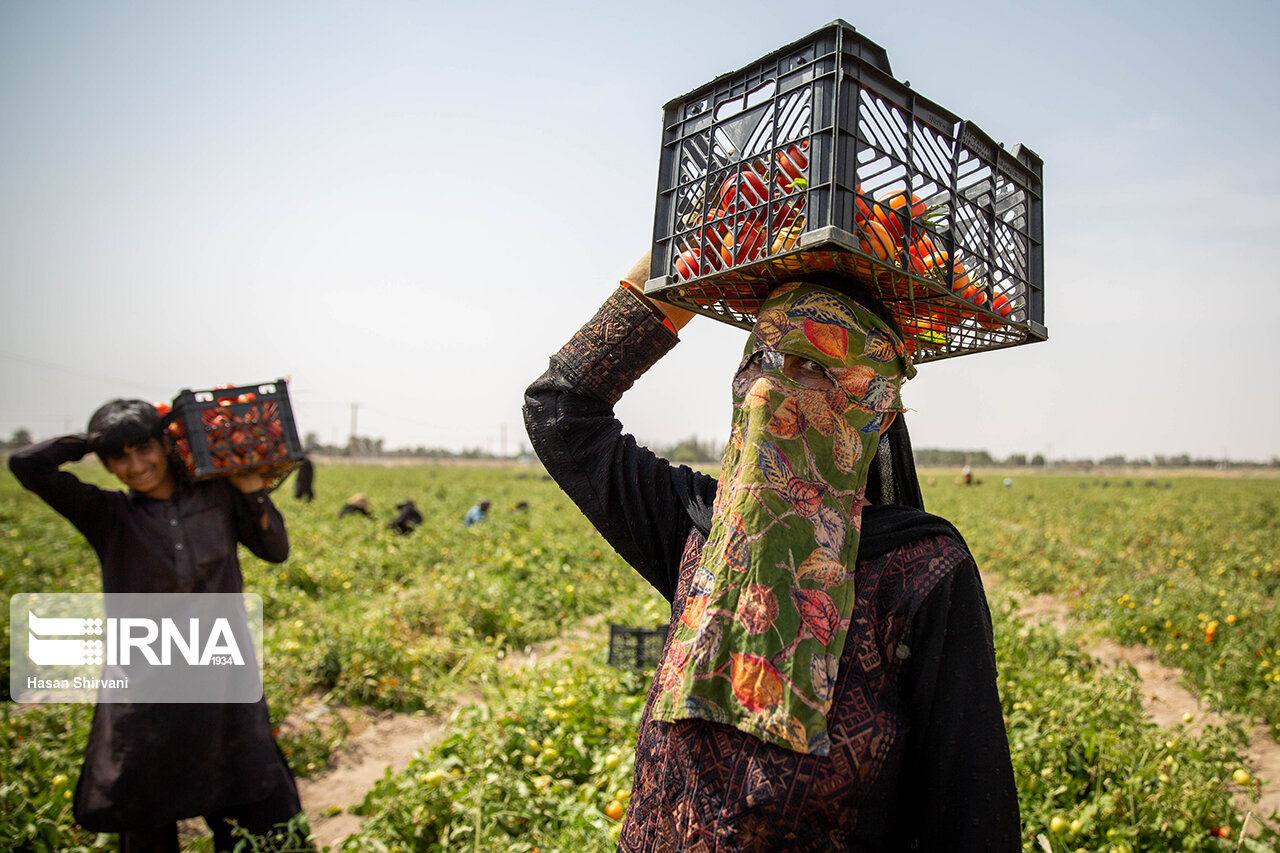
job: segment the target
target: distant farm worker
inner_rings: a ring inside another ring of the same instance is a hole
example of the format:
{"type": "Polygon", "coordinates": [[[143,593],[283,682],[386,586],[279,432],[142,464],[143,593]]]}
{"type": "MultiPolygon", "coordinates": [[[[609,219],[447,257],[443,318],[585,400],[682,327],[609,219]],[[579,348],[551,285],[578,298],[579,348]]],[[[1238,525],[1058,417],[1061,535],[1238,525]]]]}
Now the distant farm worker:
{"type": "Polygon", "coordinates": [[[368,518],[373,518],[373,515],[369,508],[369,501],[366,495],[362,493],[356,493],[349,498],[339,512],[338,518],[342,518],[348,515],[355,514],[360,514],[368,518]]]}
{"type": "MultiPolygon", "coordinates": [[[[285,523],[256,472],[194,483],[170,453],[169,440],[154,405],[140,400],[114,400],[96,410],[86,433],[51,439],[14,452],[8,464],[18,480],[74,525],[98,554],[104,593],[242,593],[243,584],[236,543],[268,562],[282,563],[290,550],[285,523]],[[100,489],[59,468],[93,452],[129,491],[100,489]]],[[[301,812],[295,780],[273,737],[267,705],[262,699],[255,703],[199,704],[171,703],[97,703],[73,804],[75,820],[88,831],[120,833],[120,851],[177,851],[179,821],[202,815],[211,829],[217,851],[233,850],[232,825],[263,837],[301,812]]]]}
{"type": "Polygon", "coordinates": [[[549,472],[614,548],[671,603],[670,628],[639,725],[632,792],[617,848],[622,851],[1020,851],[1019,811],[997,683],[989,612],[975,562],[952,524],[924,512],[902,411],[900,384],[915,374],[896,323],[877,298],[846,278],[809,277],[776,287],[763,302],[732,384],[733,420],[718,479],[660,459],[623,432],[612,410],[624,392],[673,346],[690,313],[642,296],[649,265],[646,257],[525,393],[525,420],[533,446],[549,472]]]}
{"type": "Polygon", "coordinates": [[[295,475],[295,499],[304,500],[309,503],[314,499],[314,466],[310,456],[303,456],[295,475]]]}
{"type": "Polygon", "coordinates": [[[424,518],[412,500],[406,499],[397,505],[398,515],[387,525],[393,532],[399,535],[409,534],[417,525],[422,523],[424,518]]]}
{"type": "Polygon", "coordinates": [[[485,499],[481,499],[467,511],[463,521],[465,527],[469,527],[486,519],[491,504],[489,500],[485,499]]]}

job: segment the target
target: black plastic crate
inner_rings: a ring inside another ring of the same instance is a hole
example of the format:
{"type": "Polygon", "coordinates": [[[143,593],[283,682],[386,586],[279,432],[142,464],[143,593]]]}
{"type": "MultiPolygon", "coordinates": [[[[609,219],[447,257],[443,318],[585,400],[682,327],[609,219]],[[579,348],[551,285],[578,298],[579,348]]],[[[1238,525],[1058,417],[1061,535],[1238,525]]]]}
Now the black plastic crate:
{"type": "Polygon", "coordinates": [[[608,664],[613,667],[631,671],[640,672],[656,668],[660,660],[669,626],[664,624],[651,629],[611,625],[608,664]]]}
{"type": "Polygon", "coordinates": [[[185,388],[174,398],[169,419],[169,430],[179,456],[195,479],[202,480],[251,471],[258,471],[272,487],[279,484],[305,455],[297,430],[285,380],[278,379],[271,382],[194,391],[185,388]]]}
{"type": "Polygon", "coordinates": [[[665,105],[651,269],[645,292],[722,321],[750,329],[764,296],[779,283],[833,270],[855,278],[878,294],[899,321],[914,359],[920,362],[1047,339],[1043,304],[1042,160],[1027,147],[1003,148],[977,127],[894,80],[885,50],[840,20],[665,105]]]}

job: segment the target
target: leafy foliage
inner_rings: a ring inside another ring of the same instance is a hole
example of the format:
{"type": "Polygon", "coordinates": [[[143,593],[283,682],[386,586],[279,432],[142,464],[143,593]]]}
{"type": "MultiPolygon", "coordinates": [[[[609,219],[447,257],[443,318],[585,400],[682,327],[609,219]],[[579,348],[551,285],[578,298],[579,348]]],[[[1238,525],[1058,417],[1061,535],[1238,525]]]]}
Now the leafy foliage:
{"type": "MultiPolygon", "coordinates": [[[[321,466],[315,503],[296,502],[287,483],[275,496],[289,523],[293,553],[284,565],[268,565],[241,551],[247,588],[264,597],[266,690],[283,749],[299,775],[321,774],[348,733],[343,725],[321,727],[292,712],[308,700],[361,709],[442,712],[462,687],[481,691],[484,700],[453,715],[447,739],[375,785],[357,809],[367,822],[341,849],[365,851],[475,849],[588,851],[612,849],[630,785],[635,729],[646,680],[605,666],[603,633],[558,663],[522,670],[504,663],[525,648],[588,621],[651,626],[666,619],[665,603],[625,565],[538,468],[321,466]],[[397,502],[412,498],[428,521],[406,537],[386,529],[397,502]],[[369,494],[375,519],[336,516],[347,495],[369,494]],[[488,521],[464,529],[462,515],[481,495],[493,501],[488,521]]],[[[1101,668],[1052,628],[1027,624],[1015,614],[1019,595],[1050,591],[1073,604],[1073,616],[1126,642],[1146,642],[1218,707],[1280,723],[1275,597],[1280,580],[1280,481],[1188,479],[1130,482],[1044,476],[1018,477],[1011,487],[935,485],[924,490],[929,509],[956,521],[985,571],[1003,579],[991,593],[1002,699],[1019,788],[1026,851],[1277,850],[1274,835],[1239,839],[1244,817],[1234,797],[1257,797],[1261,781],[1242,775],[1243,735],[1239,729],[1159,729],[1144,719],[1133,672],[1101,668]]],[[[70,805],[92,710],[89,706],[0,706],[0,850],[114,850],[115,839],[76,829],[70,805]]],[[[95,555],[67,523],[8,478],[0,478],[0,590],[88,592],[99,588],[95,555]]],[[[107,485],[109,478],[94,462],[72,467],[79,475],[107,485]]]]}

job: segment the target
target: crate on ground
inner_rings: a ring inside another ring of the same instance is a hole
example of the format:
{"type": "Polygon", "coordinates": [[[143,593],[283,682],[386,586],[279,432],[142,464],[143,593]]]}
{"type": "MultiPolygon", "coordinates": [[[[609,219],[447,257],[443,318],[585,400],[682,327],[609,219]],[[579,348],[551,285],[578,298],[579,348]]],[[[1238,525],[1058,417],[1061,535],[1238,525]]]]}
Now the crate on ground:
{"type": "Polygon", "coordinates": [[[610,638],[608,664],[615,668],[638,672],[656,668],[660,659],[668,628],[665,624],[650,629],[616,625],[610,625],[610,638]]]}
{"type": "Polygon", "coordinates": [[[168,426],[178,455],[194,478],[201,480],[254,471],[260,473],[270,486],[278,485],[296,466],[304,454],[297,430],[285,380],[279,379],[269,382],[240,386],[226,386],[196,391],[184,388],[173,401],[168,426]]]}
{"type": "Polygon", "coordinates": [[[808,278],[857,279],[883,301],[901,325],[910,355],[920,362],[1048,339],[1044,323],[1041,159],[1026,147],[1003,148],[976,126],[923,97],[893,77],[885,50],[840,19],[734,73],[723,76],[665,105],[651,269],[645,292],[725,322],[750,329],[764,296],[779,283],[808,278]]]}

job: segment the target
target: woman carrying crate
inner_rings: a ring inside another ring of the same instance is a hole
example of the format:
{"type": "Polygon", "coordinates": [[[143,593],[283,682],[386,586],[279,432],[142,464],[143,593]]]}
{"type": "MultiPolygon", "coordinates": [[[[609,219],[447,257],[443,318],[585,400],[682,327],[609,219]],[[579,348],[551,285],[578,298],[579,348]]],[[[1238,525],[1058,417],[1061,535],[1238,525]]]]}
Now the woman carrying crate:
{"type": "Polygon", "coordinates": [[[633,789],[618,848],[625,851],[1020,850],[1019,812],[996,682],[990,616],[975,563],[954,526],[923,511],[898,389],[915,371],[904,357],[901,334],[877,300],[848,281],[786,283],[764,301],[733,384],[734,417],[719,480],[666,462],[624,435],[612,409],[627,388],[673,346],[690,313],[640,296],[649,264],[644,258],[590,321],[551,360],[551,367],[526,392],[525,419],[533,446],[549,472],[617,551],[671,603],[670,627],[639,727],[633,789]]]}
{"type": "MultiPolygon", "coordinates": [[[[139,400],[115,400],[101,407],[91,419],[87,433],[46,440],[13,453],[8,464],[18,480],[70,521],[99,555],[104,593],[242,593],[243,583],[237,552],[237,541],[266,561],[282,563],[290,550],[284,521],[256,472],[193,483],[174,460],[160,416],[152,404],[139,400]],[[84,482],[60,467],[93,452],[130,491],[106,490],[84,482]]],[[[74,800],[76,821],[91,831],[119,833],[122,851],[178,851],[177,820],[203,815],[213,833],[217,851],[229,851],[237,844],[233,826],[261,837],[298,816],[301,808],[294,777],[274,739],[267,706],[262,698],[255,703],[99,703],[96,707],[74,800]]]]}

